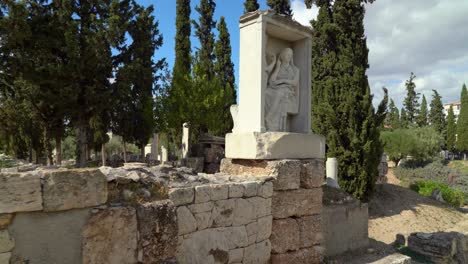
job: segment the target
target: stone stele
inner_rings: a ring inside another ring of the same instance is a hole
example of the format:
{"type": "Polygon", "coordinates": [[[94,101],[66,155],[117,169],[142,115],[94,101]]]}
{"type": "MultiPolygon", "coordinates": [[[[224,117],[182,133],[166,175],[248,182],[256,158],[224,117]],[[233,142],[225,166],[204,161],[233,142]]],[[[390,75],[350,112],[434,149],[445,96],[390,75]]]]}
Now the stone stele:
{"type": "Polygon", "coordinates": [[[299,159],[314,158],[323,158],[325,150],[325,141],[323,137],[311,133],[311,96],[310,92],[311,82],[311,28],[303,26],[287,17],[275,14],[270,11],[260,11],[244,15],[240,20],[240,58],[239,105],[232,105],[231,110],[235,127],[232,132],[226,135],[226,158],[239,159],[274,159],[295,158],[299,159]]]}

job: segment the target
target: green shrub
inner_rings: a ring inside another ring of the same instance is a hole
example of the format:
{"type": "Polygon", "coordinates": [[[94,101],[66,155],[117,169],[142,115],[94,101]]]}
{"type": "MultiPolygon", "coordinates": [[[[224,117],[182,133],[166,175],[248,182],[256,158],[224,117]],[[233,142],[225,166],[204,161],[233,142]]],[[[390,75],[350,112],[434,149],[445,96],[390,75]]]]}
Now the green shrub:
{"type": "Polygon", "coordinates": [[[451,188],[447,185],[439,182],[433,181],[418,181],[410,187],[413,190],[424,196],[431,196],[434,190],[438,189],[442,192],[442,196],[445,201],[453,205],[458,207],[463,205],[465,201],[465,196],[462,191],[451,188]]]}

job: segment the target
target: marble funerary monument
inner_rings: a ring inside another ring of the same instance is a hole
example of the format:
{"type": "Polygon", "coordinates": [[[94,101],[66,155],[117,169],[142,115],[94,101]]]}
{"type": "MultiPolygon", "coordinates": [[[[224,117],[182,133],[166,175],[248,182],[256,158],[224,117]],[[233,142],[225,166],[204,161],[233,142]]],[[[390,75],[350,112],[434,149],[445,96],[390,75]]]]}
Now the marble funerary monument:
{"type": "Polygon", "coordinates": [[[226,136],[226,158],[245,159],[323,158],[325,149],[324,138],[311,133],[311,97],[310,93],[311,81],[311,30],[288,18],[267,11],[248,14],[240,18],[240,61],[239,104],[231,106],[231,111],[234,121],[234,130],[226,136]]]}

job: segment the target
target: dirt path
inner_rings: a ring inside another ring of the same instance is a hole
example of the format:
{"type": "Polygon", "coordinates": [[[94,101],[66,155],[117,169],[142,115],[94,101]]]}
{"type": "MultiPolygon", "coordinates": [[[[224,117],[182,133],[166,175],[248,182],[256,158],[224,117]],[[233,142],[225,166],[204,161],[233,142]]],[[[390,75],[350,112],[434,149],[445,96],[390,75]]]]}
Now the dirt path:
{"type": "Polygon", "coordinates": [[[355,252],[351,252],[333,259],[330,263],[339,264],[343,263],[350,264],[374,263],[396,252],[390,244],[394,241],[397,234],[402,234],[406,237],[413,232],[423,232],[454,231],[464,233],[468,233],[468,214],[460,212],[448,205],[420,195],[410,189],[399,186],[400,181],[393,175],[393,171],[389,169],[388,179],[388,183],[377,185],[376,193],[369,205],[369,228],[370,252],[368,248],[355,252]]]}

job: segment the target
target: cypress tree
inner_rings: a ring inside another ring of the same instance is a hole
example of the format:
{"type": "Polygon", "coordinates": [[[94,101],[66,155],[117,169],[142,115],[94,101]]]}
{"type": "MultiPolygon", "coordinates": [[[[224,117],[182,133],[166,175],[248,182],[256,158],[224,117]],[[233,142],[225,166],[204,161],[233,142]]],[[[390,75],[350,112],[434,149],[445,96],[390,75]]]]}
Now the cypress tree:
{"type": "Polygon", "coordinates": [[[121,125],[122,129],[119,134],[128,142],[133,142],[140,148],[143,160],[144,158],[144,149],[154,131],[155,125],[153,114],[154,104],[153,95],[157,87],[155,84],[158,79],[156,73],[165,68],[165,61],[161,60],[155,63],[153,62],[152,58],[155,52],[162,44],[162,36],[159,31],[157,22],[152,14],[154,9],[152,5],[146,8],[138,5],[135,6],[136,18],[129,23],[128,33],[132,40],[132,43],[122,51],[123,65],[119,70],[116,84],[124,96],[121,101],[120,106],[116,108],[117,115],[122,115],[124,118],[121,125]]]}
{"type": "Polygon", "coordinates": [[[468,150],[468,91],[466,85],[464,84],[462,88],[461,97],[461,105],[460,114],[457,121],[457,141],[456,145],[458,150],[464,152],[465,154],[464,158],[466,161],[466,153],[468,150]]]}
{"type": "Polygon", "coordinates": [[[228,132],[232,127],[232,120],[230,117],[230,106],[236,103],[235,77],[234,74],[234,65],[232,62],[231,57],[232,53],[230,41],[230,37],[224,17],[221,17],[217,27],[218,33],[218,39],[215,45],[214,55],[216,59],[215,66],[215,72],[216,76],[220,79],[221,84],[224,88],[224,104],[221,110],[224,114],[222,119],[223,121],[223,126],[222,130],[228,132]]]}
{"type": "Polygon", "coordinates": [[[361,200],[368,200],[373,191],[380,161],[383,150],[380,140],[380,128],[384,122],[388,99],[386,88],[384,98],[376,112],[372,104],[372,97],[366,74],[368,66],[368,53],[363,22],[365,11],[364,5],[361,1],[353,0],[336,0],[332,6],[331,1],[325,0],[317,3],[320,9],[318,19],[312,23],[315,30],[312,51],[313,68],[312,99],[314,108],[312,121],[314,132],[327,136],[328,157],[336,157],[339,162],[338,174],[340,186],[345,190],[361,200]]]}
{"type": "Polygon", "coordinates": [[[409,79],[410,80],[407,80],[405,84],[407,92],[407,95],[404,101],[405,110],[406,112],[406,116],[408,123],[413,124],[417,123],[416,122],[416,116],[418,115],[419,109],[419,93],[416,93],[415,89],[416,87],[414,80],[417,77],[412,72],[409,79]]]}
{"type": "Polygon", "coordinates": [[[429,118],[431,125],[436,131],[442,135],[444,135],[446,126],[445,125],[445,119],[444,110],[442,102],[441,97],[437,91],[433,90],[432,100],[430,106],[431,110],[430,108],[429,118]]]}
{"type": "Polygon", "coordinates": [[[246,0],[244,3],[244,11],[245,13],[249,12],[253,12],[259,9],[259,5],[257,1],[258,0],[246,0]]]}
{"type": "Polygon", "coordinates": [[[178,80],[182,77],[178,76],[186,76],[190,75],[191,71],[191,43],[190,39],[191,33],[191,24],[190,17],[191,11],[190,4],[190,0],[177,0],[176,5],[177,5],[176,12],[176,26],[175,49],[175,59],[173,71],[173,78],[178,80]]]}
{"type": "Polygon", "coordinates": [[[398,109],[395,105],[395,104],[392,98],[390,101],[389,107],[389,111],[386,117],[386,125],[390,127],[392,129],[398,129],[400,124],[399,110],[398,109]]]}
{"type": "Polygon", "coordinates": [[[400,122],[400,128],[408,128],[410,124],[409,123],[406,111],[404,107],[401,109],[400,122]]]}
{"type": "Polygon", "coordinates": [[[455,150],[456,138],[456,127],[455,116],[454,114],[452,105],[451,105],[448,112],[447,119],[447,149],[452,152],[456,151],[455,150]]]}
{"type": "Polygon", "coordinates": [[[267,0],[267,5],[274,11],[278,14],[282,14],[287,16],[292,17],[293,13],[290,4],[290,0],[267,0]]]}
{"type": "Polygon", "coordinates": [[[427,123],[428,118],[428,114],[427,103],[425,96],[426,95],[423,95],[421,104],[418,117],[417,118],[417,122],[418,126],[422,127],[427,126],[428,122],[427,123]]]}
{"type": "Polygon", "coordinates": [[[209,79],[213,76],[214,70],[214,65],[213,63],[215,58],[213,53],[214,49],[214,35],[212,32],[216,25],[216,21],[212,18],[214,14],[216,5],[214,0],[201,0],[200,5],[195,7],[195,10],[200,14],[199,22],[193,21],[194,26],[196,31],[195,34],[199,40],[200,44],[200,49],[197,51],[196,56],[197,63],[195,73],[201,75],[205,74],[209,79]]]}

